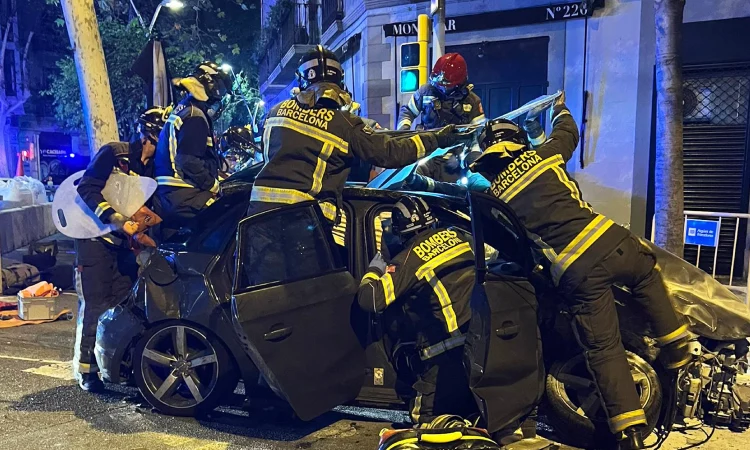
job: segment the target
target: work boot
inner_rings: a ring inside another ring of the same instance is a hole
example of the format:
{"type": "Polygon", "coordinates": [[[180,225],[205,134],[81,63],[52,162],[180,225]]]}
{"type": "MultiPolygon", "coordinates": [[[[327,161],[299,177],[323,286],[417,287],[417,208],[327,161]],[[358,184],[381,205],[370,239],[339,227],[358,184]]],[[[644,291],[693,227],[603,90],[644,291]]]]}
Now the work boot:
{"type": "Polygon", "coordinates": [[[99,379],[98,373],[86,373],[81,375],[78,381],[79,387],[85,391],[89,392],[96,393],[100,392],[104,390],[104,386],[103,382],[99,379]]]}
{"type": "Polygon", "coordinates": [[[622,432],[623,438],[619,442],[619,450],[636,450],[645,449],[643,431],[643,425],[635,425],[627,428],[622,432]]]}
{"type": "Polygon", "coordinates": [[[661,348],[659,355],[659,357],[664,367],[668,370],[678,371],[690,363],[693,357],[689,350],[689,341],[686,339],[681,339],[679,340],[668,344],[661,348]]]}

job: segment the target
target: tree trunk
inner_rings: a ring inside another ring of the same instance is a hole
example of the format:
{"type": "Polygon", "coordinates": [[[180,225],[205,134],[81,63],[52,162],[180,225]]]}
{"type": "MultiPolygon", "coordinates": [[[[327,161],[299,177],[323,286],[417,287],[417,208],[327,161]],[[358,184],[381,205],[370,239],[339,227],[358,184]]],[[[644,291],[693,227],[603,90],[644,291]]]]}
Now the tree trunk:
{"type": "Polygon", "coordinates": [[[684,242],[683,139],[683,92],[682,69],[680,54],[681,33],[685,0],[655,0],[656,52],[656,147],[655,170],[655,244],[679,256],[683,255],[684,242]]]}
{"type": "Polygon", "coordinates": [[[83,110],[92,158],[98,149],[106,143],[119,140],[118,129],[102,45],[93,3],[91,0],[62,0],[62,7],[71,44],[74,51],[75,61],[83,103],[83,110]]]}

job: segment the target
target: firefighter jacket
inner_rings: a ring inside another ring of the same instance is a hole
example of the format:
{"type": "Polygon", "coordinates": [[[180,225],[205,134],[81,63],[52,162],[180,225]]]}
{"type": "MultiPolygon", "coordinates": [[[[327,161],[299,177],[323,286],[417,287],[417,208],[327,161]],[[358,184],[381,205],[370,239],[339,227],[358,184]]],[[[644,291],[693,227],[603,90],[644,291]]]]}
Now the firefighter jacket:
{"type": "Polygon", "coordinates": [[[484,113],[480,98],[472,90],[473,86],[469,85],[467,95],[460,99],[447,98],[437,89],[428,83],[421,86],[418,91],[414,93],[407,104],[401,106],[397,123],[397,129],[410,129],[415,118],[421,115],[422,126],[426,129],[433,129],[452,124],[461,125],[482,123],[485,119],[484,113]]]}
{"type": "Polygon", "coordinates": [[[402,308],[415,323],[418,331],[418,346],[423,349],[427,346],[434,346],[448,339],[460,337],[460,327],[470,320],[470,298],[474,283],[474,259],[471,239],[456,229],[448,228],[440,228],[420,233],[407,244],[405,249],[394,257],[384,274],[380,268],[372,266],[363,278],[358,291],[358,303],[363,310],[379,313],[391,307],[402,308]]]}
{"type": "Polygon", "coordinates": [[[577,184],[568,174],[565,164],[571,157],[579,139],[577,125],[564,105],[555,106],[552,123],[553,130],[548,141],[536,149],[525,150],[510,157],[501,144],[488,148],[472,167],[484,175],[491,183],[489,192],[512,208],[529,232],[530,236],[549,261],[550,274],[554,283],[567,293],[575,289],[592,267],[613,251],[628,234],[626,230],[607,218],[594,212],[591,206],[583,200],[577,184]]]}
{"type": "MultiPolygon", "coordinates": [[[[143,176],[152,178],[154,174],[154,164],[150,160],[145,166],[141,160],[142,145],[140,141],[135,141],[131,143],[121,142],[114,142],[104,145],[97,153],[89,164],[77,188],[77,192],[86,204],[104,224],[108,224],[111,216],[115,211],[102,195],[102,191],[112,173],[121,173],[136,176],[143,176]]],[[[120,233],[112,233],[102,237],[106,242],[118,244],[127,237],[120,233]]]]}
{"type": "Polygon", "coordinates": [[[343,189],[355,157],[380,167],[393,168],[403,167],[416,161],[437,148],[437,139],[432,133],[423,133],[407,138],[392,138],[375,132],[358,117],[336,108],[324,107],[321,102],[308,106],[294,98],[284,101],[271,109],[266,120],[263,134],[265,165],[255,180],[251,195],[251,201],[288,204],[318,199],[324,213],[329,219],[334,220],[343,189]]]}
{"type": "Polygon", "coordinates": [[[214,143],[211,120],[207,115],[202,102],[197,101],[190,96],[174,108],[161,132],[155,156],[155,177],[158,185],[157,192],[169,192],[178,189],[187,189],[201,191],[208,191],[215,194],[220,190],[218,176],[220,159],[214,148],[214,143]]]}

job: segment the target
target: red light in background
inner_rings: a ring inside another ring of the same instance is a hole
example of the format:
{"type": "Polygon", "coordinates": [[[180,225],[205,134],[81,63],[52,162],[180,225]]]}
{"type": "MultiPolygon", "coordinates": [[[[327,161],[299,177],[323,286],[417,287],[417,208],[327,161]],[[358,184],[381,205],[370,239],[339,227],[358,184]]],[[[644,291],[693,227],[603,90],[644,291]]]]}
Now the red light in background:
{"type": "Polygon", "coordinates": [[[24,159],[28,158],[28,152],[25,150],[22,151],[22,156],[24,159]]]}

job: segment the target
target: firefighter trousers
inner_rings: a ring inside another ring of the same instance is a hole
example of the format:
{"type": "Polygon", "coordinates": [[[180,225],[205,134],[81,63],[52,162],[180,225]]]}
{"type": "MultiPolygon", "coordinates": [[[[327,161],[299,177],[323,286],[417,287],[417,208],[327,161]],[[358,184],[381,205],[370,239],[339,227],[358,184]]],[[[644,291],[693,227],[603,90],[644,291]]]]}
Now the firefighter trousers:
{"type": "Polygon", "coordinates": [[[170,188],[159,188],[153,197],[154,212],[162,218],[162,223],[154,228],[153,235],[158,243],[165,242],[178,232],[180,228],[189,224],[191,219],[195,217],[203,210],[215,202],[215,198],[213,193],[192,188],[170,188]]]}
{"type": "Polygon", "coordinates": [[[461,346],[423,362],[424,367],[413,386],[417,396],[410,403],[411,418],[415,425],[429,423],[438,416],[446,414],[453,414],[466,418],[476,414],[478,410],[469,386],[466,371],[463,364],[463,346],[461,346]]]}
{"type": "Polygon", "coordinates": [[[136,279],[138,268],[134,253],[128,249],[109,244],[100,239],[75,240],[77,267],[75,274],[75,285],[78,297],[78,310],[73,364],[75,377],[85,373],[98,372],[94,351],[98,321],[102,313],[113,307],[129,293],[136,279]]]}
{"type": "Polygon", "coordinates": [[[647,423],[630,370],[620,332],[615,300],[612,288],[615,283],[620,283],[631,289],[633,300],[640,304],[657,336],[668,336],[680,329],[681,325],[668,297],[668,293],[659,273],[655,268],[655,256],[632,235],[620,243],[616,249],[592,269],[582,283],[567,297],[574,317],[574,328],[577,339],[583,348],[588,367],[599,389],[602,401],[608,415],[610,431],[617,434],[630,426],[647,423]]]}

